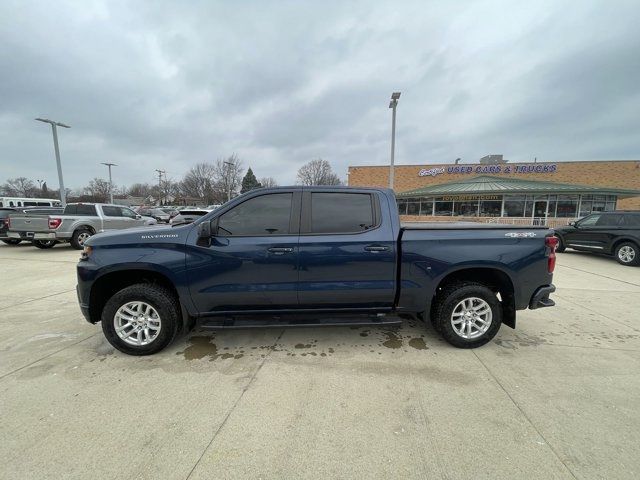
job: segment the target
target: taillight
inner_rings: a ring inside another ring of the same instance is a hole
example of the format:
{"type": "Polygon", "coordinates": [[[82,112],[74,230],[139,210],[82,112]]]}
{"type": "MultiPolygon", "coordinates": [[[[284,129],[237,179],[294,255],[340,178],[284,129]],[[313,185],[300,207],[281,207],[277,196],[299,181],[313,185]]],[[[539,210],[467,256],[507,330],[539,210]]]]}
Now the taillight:
{"type": "Polygon", "coordinates": [[[49,230],[50,229],[55,229],[59,227],[62,221],[62,219],[60,218],[50,217],[48,221],[49,230]]]}
{"type": "Polygon", "coordinates": [[[548,260],[548,272],[553,273],[556,263],[556,249],[559,242],[557,237],[553,236],[545,237],[545,246],[549,249],[548,260]]]}

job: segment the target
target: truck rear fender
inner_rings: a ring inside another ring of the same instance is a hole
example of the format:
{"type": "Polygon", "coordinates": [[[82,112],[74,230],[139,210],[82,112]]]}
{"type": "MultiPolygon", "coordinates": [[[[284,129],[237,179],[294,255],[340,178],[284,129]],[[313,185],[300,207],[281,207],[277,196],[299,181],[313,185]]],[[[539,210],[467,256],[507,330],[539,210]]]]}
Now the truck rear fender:
{"type": "Polygon", "coordinates": [[[511,328],[515,328],[516,311],[515,302],[515,293],[513,281],[508,274],[497,268],[478,267],[470,268],[463,267],[448,274],[440,280],[431,297],[428,297],[428,303],[426,311],[433,312],[435,301],[439,293],[448,285],[453,283],[474,282],[480,283],[485,285],[495,292],[500,298],[503,308],[503,323],[511,328]]]}

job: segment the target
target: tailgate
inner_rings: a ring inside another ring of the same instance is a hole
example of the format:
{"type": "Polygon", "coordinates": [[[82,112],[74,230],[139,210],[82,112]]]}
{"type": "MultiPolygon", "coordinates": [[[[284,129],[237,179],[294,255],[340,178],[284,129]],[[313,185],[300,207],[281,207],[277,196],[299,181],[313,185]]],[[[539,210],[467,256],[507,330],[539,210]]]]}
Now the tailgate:
{"type": "Polygon", "coordinates": [[[10,215],[10,226],[9,230],[15,232],[48,232],[49,230],[48,216],[40,216],[10,215]]]}

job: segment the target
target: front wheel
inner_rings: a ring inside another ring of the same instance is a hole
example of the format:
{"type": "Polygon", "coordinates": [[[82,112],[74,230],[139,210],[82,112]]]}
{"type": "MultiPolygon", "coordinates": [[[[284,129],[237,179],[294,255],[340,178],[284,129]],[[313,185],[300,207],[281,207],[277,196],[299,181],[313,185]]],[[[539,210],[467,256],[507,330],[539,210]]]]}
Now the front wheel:
{"type": "Polygon", "coordinates": [[[615,256],[617,261],[621,264],[627,266],[636,266],[640,264],[640,253],[637,246],[633,243],[629,242],[624,242],[617,246],[615,252],[615,256]]]}
{"type": "Polygon", "coordinates": [[[178,302],[173,293],[167,289],[158,285],[141,283],[124,288],[111,297],[107,302],[102,311],[101,322],[104,335],[111,345],[123,353],[140,356],[153,354],[161,350],[171,343],[177,334],[180,318],[180,310],[178,302]]]}
{"type": "Polygon", "coordinates": [[[501,304],[493,291],[483,284],[472,282],[464,282],[450,285],[446,287],[438,294],[435,307],[433,322],[437,325],[437,329],[447,342],[458,348],[473,348],[481,346],[487,343],[497,334],[502,322],[502,311],[501,304]]]}
{"type": "Polygon", "coordinates": [[[11,246],[18,245],[23,240],[19,239],[2,239],[2,242],[8,245],[13,245],[11,246]]]}
{"type": "Polygon", "coordinates": [[[35,240],[32,242],[34,246],[40,249],[49,249],[54,247],[58,242],[54,240],[35,240]]]}
{"type": "Polygon", "coordinates": [[[566,246],[564,244],[561,237],[558,235],[554,235],[554,236],[557,240],[556,252],[558,253],[562,253],[566,250],[566,246]]]}

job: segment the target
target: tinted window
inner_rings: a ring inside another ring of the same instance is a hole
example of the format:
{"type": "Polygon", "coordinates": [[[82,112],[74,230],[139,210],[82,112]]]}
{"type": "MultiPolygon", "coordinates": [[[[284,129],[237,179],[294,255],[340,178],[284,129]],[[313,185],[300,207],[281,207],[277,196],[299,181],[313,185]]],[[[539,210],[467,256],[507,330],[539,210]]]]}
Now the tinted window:
{"type": "Polygon", "coordinates": [[[316,233],[343,233],[364,231],[374,226],[374,220],[372,198],[369,194],[335,193],[311,193],[311,232],[316,233]]]}
{"type": "Polygon", "coordinates": [[[64,210],[64,214],[73,215],[75,215],[77,212],[77,205],[73,204],[74,205],[67,205],[64,210]]]}
{"type": "Polygon", "coordinates": [[[288,234],[292,203],[292,194],[288,193],[264,195],[247,200],[221,216],[218,223],[220,235],[253,235],[288,234]]]}
{"type": "Polygon", "coordinates": [[[627,214],[629,215],[624,215],[623,219],[622,224],[626,226],[639,227],[640,227],[640,214],[627,214]]]}
{"type": "Polygon", "coordinates": [[[121,207],[119,207],[121,211],[121,215],[124,217],[132,218],[136,218],[137,214],[133,211],[127,208],[121,207]]]}
{"type": "Polygon", "coordinates": [[[77,206],[77,210],[76,214],[78,215],[91,216],[97,216],[95,206],[93,205],[82,204],[78,204],[77,206]]]}
{"type": "Polygon", "coordinates": [[[114,217],[122,217],[122,212],[120,208],[118,207],[108,206],[104,206],[103,205],[102,210],[105,216],[114,217]]]}
{"type": "Polygon", "coordinates": [[[602,215],[598,220],[597,219],[596,226],[601,226],[605,227],[610,226],[617,226],[622,216],[623,215],[617,214],[610,214],[606,215],[602,215]]]}
{"type": "Polygon", "coordinates": [[[578,222],[579,226],[581,227],[590,226],[594,226],[599,219],[601,215],[597,214],[593,215],[591,215],[586,217],[578,222]]]}

